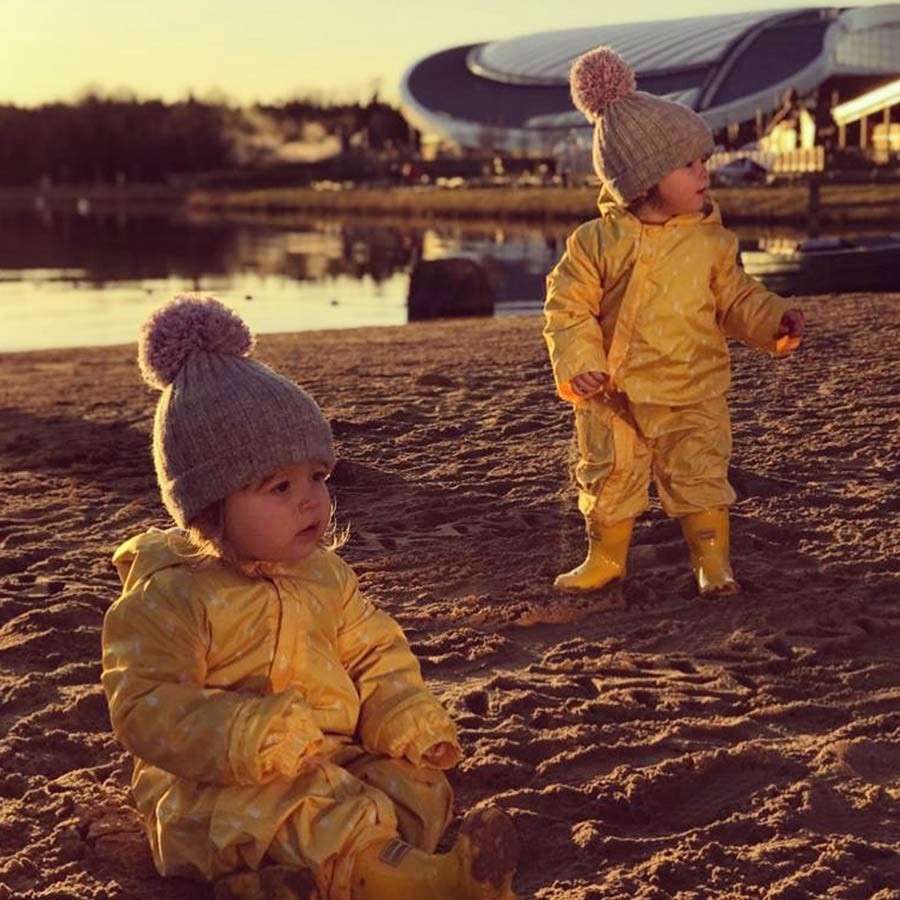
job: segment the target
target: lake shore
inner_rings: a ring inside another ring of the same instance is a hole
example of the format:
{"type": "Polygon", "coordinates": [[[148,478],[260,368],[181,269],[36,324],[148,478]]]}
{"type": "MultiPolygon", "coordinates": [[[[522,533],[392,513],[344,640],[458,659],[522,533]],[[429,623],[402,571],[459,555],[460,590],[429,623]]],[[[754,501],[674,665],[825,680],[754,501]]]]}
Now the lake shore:
{"type": "MultiPolygon", "coordinates": [[[[137,184],[133,185],[62,185],[49,188],[0,188],[0,207],[10,209],[54,209],[78,211],[158,211],[183,209],[192,217],[239,216],[262,225],[274,224],[296,215],[328,215],[378,220],[426,223],[438,219],[476,222],[573,223],[596,217],[596,187],[448,188],[429,186],[389,187],[359,187],[342,190],[318,190],[311,187],[285,187],[254,190],[205,189],[137,184]]],[[[822,184],[816,226],[830,228],[870,225],[900,226],[900,182],[822,184]]],[[[726,223],[752,225],[792,225],[806,228],[810,222],[808,186],[796,184],[713,189],[726,223]]]]}
{"type": "MultiPolygon", "coordinates": [[[[466,188],[408,187],[404,188],[356,188],[348,190],[316,190],[312,188],[271,188],[263,190],[192,190],[187,198],[188,209],[278,215],[303,211],[346,215],[389,216],[535,221],[583,221],[596,216],[597,188],[466,188]]],[[[805,224],[809,221],[809,189],[805,184],[714,189],[713,194],[727,223],[774,223],[805,224]]],[[[837,226],[876,222],[900,224],[900,183],[875,184],[824,184],[820,190],[818,225],[837,226]]]]}
{"type": "MultiPolygon", "coordinates": [[[[590,900],[601,897],[795,898],[827,895],[892,900],[900,879],[900,532],[897,485],[900,475],[900,294],[804,298],[810,335],[794,358],[777,361],[739,347],[734,352],[733,560],[744,593],[724,601],[696,599],[679,530],[655,505],[637,527],[627,580],[598,594],[566,599],[552,595],[552,577],[581,559],[584,533],[568,477],[571,412],[555,398],[537,316],[261,336],[258,355],[309,388],[333,423],[340,461],[333,479],[340,521],[352,530],[343,554],[359,574],[364,591],[403,625],[428,681],[458,722],[466,760],[451,774],[458,815],[488,799],[510,811],[525,849],[516,885],[522,900],[590,900]]],[[[99,663],[101,618],[119,590],[109,557],[119,542],[151,525],[168,526],[157,496],[148,442],[156,396],[139,381],[134,345],[0,355],[0,898],[64,897],[73,900],[195,900],[212,892],[184,880],[159,880],[128,797],[131,760],[110,733],[99,663]]]]}

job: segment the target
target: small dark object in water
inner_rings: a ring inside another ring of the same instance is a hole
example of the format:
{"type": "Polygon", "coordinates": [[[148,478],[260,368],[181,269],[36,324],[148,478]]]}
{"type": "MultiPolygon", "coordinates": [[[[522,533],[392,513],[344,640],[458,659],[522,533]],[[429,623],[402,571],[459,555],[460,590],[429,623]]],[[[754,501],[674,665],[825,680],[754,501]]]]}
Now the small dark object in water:
{"type": "Polygon", "coordinates": [[[419,261],[412,270],[408,296],[408,321],[441,318],[476,316],[492,316],[494,311],[494,291],[482,266],[469,258],[449,258],[445,259],[419,261]]]}

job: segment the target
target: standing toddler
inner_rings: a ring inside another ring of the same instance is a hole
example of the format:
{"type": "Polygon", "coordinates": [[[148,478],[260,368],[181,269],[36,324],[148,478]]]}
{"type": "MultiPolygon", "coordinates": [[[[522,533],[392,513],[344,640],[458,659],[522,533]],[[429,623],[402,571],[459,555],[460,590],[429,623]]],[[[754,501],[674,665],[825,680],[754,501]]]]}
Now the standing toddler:
{"type": "Polygon", "coordinates": [[[637,90],[634,73],[614,51],[603,47],[579,57],[569,75],[574,103],[595,125],[592,162],[602,184],[599,218],[580,226],[568,240],[565,254],[548,277],[544,329],[558,393],[574,404],[579,459],[576,468],[580,510],[587,522],[588,552],[582,565],[557,577],[554,587],[566,591],[594,590],[624,575],[634,521],[648,506],[648,483],[653,476],[665,512],[680,521],[701,594],[729,594],[739,590],[730,565],[728,509],[736,497],[727,479],[732,437],[726,396],[730,385],[729,337],[781,356],[797,348],[805,325],[802,312],[745,274],[738,263],[738,241],[722,224],[716,205],[709,199],[706,161],[714,148],[710,130],[698,114],[684,106],[637,90]]]}

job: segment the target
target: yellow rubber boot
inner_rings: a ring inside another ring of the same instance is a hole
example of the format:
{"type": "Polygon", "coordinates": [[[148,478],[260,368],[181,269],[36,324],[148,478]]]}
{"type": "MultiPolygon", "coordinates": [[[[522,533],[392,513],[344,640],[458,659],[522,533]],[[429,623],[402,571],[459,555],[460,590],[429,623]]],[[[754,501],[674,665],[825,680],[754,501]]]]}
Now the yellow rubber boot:
{"type": "Polygon", "coordinates": [[[574,569],[556,577],[553,588],[562,591],[585,591],[599,589],[612,581],[625,575],[627,556],[635,519],[624,520],[611,526],[592,529],[589,535],[587,559],[574,569]]]}
{"type": "Polygon", "coordinates": [[[738,593],[740,589],[734,577],[730,562],[729,516],[727,508],[715,508],[685,516],[680,519],[683,532],[689,547],[692,567],[701,595],[717,594],[722,595],[738,593]]]}
{"type": "Polygon", "coordinates": [[[352,900],[516,900],[511,885],[518,856],[518,842],[512,821],[497,807],[487,807],[470,813],[462,823],[460,835],[452,849],[447,854],[427,854],[397,839],[371,845],[358,856],[353,872],[352,900]]]}

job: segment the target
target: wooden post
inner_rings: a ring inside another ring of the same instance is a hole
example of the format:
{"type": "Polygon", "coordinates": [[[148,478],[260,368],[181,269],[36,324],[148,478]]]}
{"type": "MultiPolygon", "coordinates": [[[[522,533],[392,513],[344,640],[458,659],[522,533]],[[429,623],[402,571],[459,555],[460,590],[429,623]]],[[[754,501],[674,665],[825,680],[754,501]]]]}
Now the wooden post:
{"type": "MultiPolygon", "coordinates": [[[[838,148],[843,149],[846,147],[846,124],[841,124],[837,126],[837,136],[838,148]]],[[[832,109],[838,105],[840,98],[839,91],[834,88],[831,92],[830,106],[832,109]]]]}
{"type": "Polygon", "coordinates": [[[890,163],[894,150],[894,143],[892,140],[892,126],[891,107],[887,106],[884,110],[884,114],[885,150],[885,162],[890,163]]]}
{"type": "Polygon", "coordinates": [[[819,232],[820,204],[820,177],[818,172],[809,172],[807,177],[808,191],[808,208],[807,212],[808,228],[810,237],[818,237],[819,232]]]}

